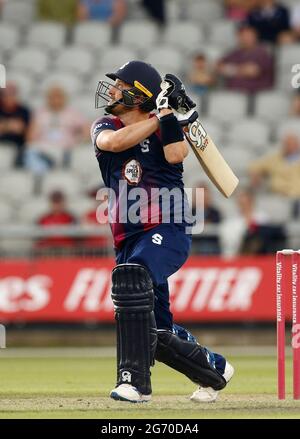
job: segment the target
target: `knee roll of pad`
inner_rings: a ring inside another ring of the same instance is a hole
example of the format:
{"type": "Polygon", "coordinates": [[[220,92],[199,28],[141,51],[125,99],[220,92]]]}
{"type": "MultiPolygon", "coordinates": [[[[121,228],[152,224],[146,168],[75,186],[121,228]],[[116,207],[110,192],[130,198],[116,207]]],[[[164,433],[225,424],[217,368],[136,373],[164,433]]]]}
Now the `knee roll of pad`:
{"type": "Polygon", "coordinates": [[[222,390],[226,385],[226,381],[222,375],[212,366],[210,364],[206,356],[205,350],[198,343],[184,340],[171,332],[166,330],[159,330],[158,333],[157,348],[155,356],[155,359],[164,363],[170,367],[186,375],[193,382],[204,387],[211,387],[215,390],[222,390]]]}
{"type": "Polygon", "coordinates": [[[154,297],[152,280],[146,268],[138,264],[121,264],[114,268],[112,275],[112,298],[115,311],[120,313],[124,312],[128,314],[128,310],[135,313],[150,312],[154,310],[154,297]]]}

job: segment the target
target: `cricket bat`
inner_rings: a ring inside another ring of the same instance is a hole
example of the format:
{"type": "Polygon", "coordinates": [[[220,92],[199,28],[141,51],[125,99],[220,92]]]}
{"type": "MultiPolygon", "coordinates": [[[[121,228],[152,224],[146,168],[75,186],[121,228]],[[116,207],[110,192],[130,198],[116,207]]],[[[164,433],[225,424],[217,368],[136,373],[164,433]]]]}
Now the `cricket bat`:
{"type": "Polygon", "coordinates": [[[197,118],[193,123],[191,123],[186,127],[184,129],[185,136],[199,162],[207,175],[220,192],[226,197],[229,198],[237,187],[239,180],[233,172],[200,122],[197,118]]]}

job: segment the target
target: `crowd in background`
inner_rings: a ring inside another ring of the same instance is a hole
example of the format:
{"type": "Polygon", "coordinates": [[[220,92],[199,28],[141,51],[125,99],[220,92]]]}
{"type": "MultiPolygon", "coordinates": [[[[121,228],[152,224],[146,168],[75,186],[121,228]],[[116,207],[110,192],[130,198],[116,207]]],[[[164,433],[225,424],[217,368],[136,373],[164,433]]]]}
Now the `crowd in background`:
{"type": "MultiPolygon", "coordinates": [[[[74,25],[76,22],[86,20],[95,20],[106,21],[114,27],[117,27],[121,25],[127,14],[127,0],[64,0],[63,4],[59,3],[55,0],[37,0],[37,17],[42,20],[53,20],[62,22],[68,25],[74,25]]],[[[149,0],[141,0],[141,3],[148,12],[150,16],[158,22],[164,24],[166,19],[165,14],[165,0],[157,0],[153,1],[149,0]]]]}
{"type": "MultiPolygon", "coordinates": [[[[204,51],[193,50],[190,66],[186,69],[185,82],[192,93],[202,97],[215,90],[225,90],[239,92],[251,97],[263,91],[273,90],[276,83],[276,55],[273,48],[298,43],[300,39],[300,3],[293,8],[286,7],[284,3],[271,0],[224,0],[224,17],[236,23],[236,46],[212,62],[204,51]]],[[[194,252],[206,254],[218,254],[222,252],[228,255],[271,252],[284,245],[286,238],[284,227],[271,224],[267,215],[256,207],[256,195],[267,178],[270,192],[283,195],[293,201],[293,218],[300,219],[300,140],[298,134],[291,131],[282,137],[280,149],[261,156],[248,166],[248,184],[238,192],[236,198],[238,213],[235,217],[223,218],[222,213],[213,203],[209,186],[199,183],[205,190],[205,223],[219,225],[220,234],[194,238],[194,252]]],[[[17,85],[8,79],[7,87],[0,90],[0,142],[12,145],[15,149],[15,167],[27,170],[37,176],[42,176],[58,166],[68,168],[72,151],[79,145],[89,142],[90,120],[70,103],[67,91],[58,85],[49,86],[40,107],[32,109],[29,102],[23,103],[19,95],[17,85]]],[[[38,20],[62,22],[71,29],[76,23],[88,20],[97,20],[109,23],[113,29],[113,38],[116,43],[119,37],[118,30],[129,15],[127,0],[65,0],[61,3],[54,0],[36,0],[36,16],[38,20]]],[[[96,223],[95,209],[88,211],[79,219],[68,212],[67,202],[62,190],[55,190],[49,196],[50,210],[38,220],[38,224],[44,227],[55,224],[96,223]]],[[[143,5],[149,16],[163,28],[167,23],[165,0],[143,0],[143,5]]],[[[66,237],[56,237],[37,241],[38,248],[62,246],[67,247],[77,246],[78,242],[66,237]]],[[[300,95],[296,90],[290,99],[290,116],[300,118],[300,95]]],[[[107,238],[92,237],[83,243],[88,247],[107,246],[107,238]]],[[[185,12],[183,4],[182,17],[185,12]]]]}

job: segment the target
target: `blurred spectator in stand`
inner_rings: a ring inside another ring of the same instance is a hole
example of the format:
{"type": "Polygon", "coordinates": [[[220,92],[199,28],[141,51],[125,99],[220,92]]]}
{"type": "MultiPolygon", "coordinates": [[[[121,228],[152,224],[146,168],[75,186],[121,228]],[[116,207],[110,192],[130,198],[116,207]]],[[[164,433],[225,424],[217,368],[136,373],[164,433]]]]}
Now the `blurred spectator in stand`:
{"type": "Polygon", "coordinates": [[[46,100],[46,105],[35,113],[31,124],[28,139],[28,146],[25,155],[25,166],[36,174],[42,174],[57,164],[68,164],[68,162],[71,150],[81,142],[88,139],[89,131],[89,127],[84,117],[76,110],[69,105],[65,91],[60,86],[53,86],[48,89],[46,100]]]}
{"type": "Polygon", "coordinates": [[[244,23],[239,26],[238,33],[238,47],[232,51],[222,59],[220,61],[217,66],[217,70],[221,77],[225,78],[225,85],[227,89],[237,91],[253,94],[263,90],[269,89],[273,86],[274,68],[273,58],[269,52],[258,42],[257,35],[257,31],[244,23]]]}
{"type": "Polygon", "coordinates": [[[281,32],[288,31],[290,28],[290,23],[289,10],[283,4],[275,2],[275,0],[258,0],[258,5],[249,14],[247,20],[250,26],[254,27],[257,30],[260,40],[272,43],[276,43],[281,32]]]}
{"type": "Polygon", "coordinates": [[[238,22],[245,21],[249,12],[255,5],[257,0],[224,0],[225,14],[226,18],[230,19],[230,20],[238,22]]]}
{"type": "Polygon", "coordinates": [[[165,0],[154,0],[156,1],[150,0],[142,0],[142,3],[146,9],[158,24],[163,26],[166,22],[166,15],[165,0]]]}
{"type": "Polygon", "coordinates": [[[78,0],[65,0],[61,1],[53,0],[37,0],[37,6],[36,4],[37,12],[37,16],[39,20],[52,21],[57,21],[70,26],[75,24],[77,20],[77,16],[78,0]]]}
{"type": "Polygon", "coordinates": [[[293,96],[290,112],[290,115],[294,117],[300,117],[300,91],[293,96]]]}
{"type": "Polygon", "coordinates": [[[251,179],[252,186],[256,188],[260,186],[265,178],[269,180],[269,186],[272,192],[284,195],[294,200],[293,214],[295,217],[300,215],[300,206],[299,202],[300,198],[300,139],[296,134],[290,133],[285,135],[282,141],[282,148],[278,151],[264,156],[256,161],[251,165],[249,170],[251,179]]]}
{"type": "Polygon", "coordinates": [[[78,9],[78,16],[79,20],[95,20],[104,21],[108,23],[115,28],[121,25],[126,15],[127,11],[127,5],[125,0],[79,0],[78,9]]]}
{"type": "Polygon", "coordinates": [[[225,220],[221,226],[220,231],[220,237],[222,245],[223,254],[227,256],[236,256],[240,254],[261,254],[272,253],[278,249],[285,247],[285,233],[282,226],[271,224],[267,214],[263,211],[257,208],[254,192],[249,188],[240,190],[236,198],[238,210],[238,215],[234,216],[225,220]]]}
{"type": "Polygon", "coordinates": [[[102,235],[89,236],[84,239],[80,244],[84,247],[85,253],[91,252],[93,255],[97,254],[101,254],[105,253],[111,244],[111,234],[108,221],[107,198],[105,196],[105,200],[101,202],[97,199],[97,195],[98,189],[93,191],[89,192],[89,196],[95,199],[95,207],[90,210],[84,214],[81,220],[82,225],[94,226],[98,229],[102,231],[102,235]]]}
{"type": "Polygon", "coordinates": [[[273,192],[291,197],[297,196],[300,197],[300,141],[298,136],[292,133],[284,135],[282,142],[282,148],[278,151],[268,154],[257,160],[250,166],[250,174],[253,187],[257,187],[262,183],[264,178],[268,178],[270,181],[270,187],[273,192]]]}
{"type": "Polygon", "coordinates": [[[190,86],[194,93],[196,93],[200,95],[205,93],[214,85],[215,81],[215,77],[209,66],[205,55],[201,53],[195,55],[192,61],[192,66],[190,71],[187,75],[187,80],[190,86]]]}
{"type": "MultiPolygon", "coordinates": [[[[49,227],[60,226],[65,226],[72,225],[76,224],[76,220],[74,216],[68,212],[66,206],[66,202],[64,194],[59,190],[51,192],[49,196],[49,201],[50,205],[49,212],[42,216],[37,222],[38,225],[45,228],[49,227]]],[[[54,251],[61,252],[63,249],[75,247],[76,241],[73,237],[64,236],[59,234],[58,235],[40,239],[37,243],[37,248],[40,249],[50,248],[54,251]]]]}
{"type": "Polygon", "coordinates": [[[0,88],[0,142],[6,142],[11,143],[13,147],[16,147],[16,157],[15,162],[16,166],[23,166],[23,156],[25,143],[30,121],[31,114],[29,109],[20,102],[16,85],[12,82],[8,82],[5,88],[0,88]]]}
{"type": "MultiPolygon", "coordinates": [[[[192,209],[192,213],[198,223],[202,223],[204,220],[204,233],[205,231],[205,226],[219,224],[221,221],[221,215],[218,209],[214,205],[212,199],[211,192],[208,186],[203,183],[199,183],[196,190],[200,188],[203,192],[196,197],[196,192],[193,190],[192,209]]],[[[193,244],[192,249],[194,254],[220,254],[220,247],[219,238],[215,231],[208,231],[203,235],[193,235],[193,244]]]]}

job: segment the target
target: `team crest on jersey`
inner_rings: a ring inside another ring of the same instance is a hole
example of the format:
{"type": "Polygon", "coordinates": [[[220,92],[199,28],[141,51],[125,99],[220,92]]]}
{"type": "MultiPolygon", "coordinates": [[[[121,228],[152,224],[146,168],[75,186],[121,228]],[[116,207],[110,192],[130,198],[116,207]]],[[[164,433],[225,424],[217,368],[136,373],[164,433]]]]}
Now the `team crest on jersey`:
{"type": "Polygon", "coordinates": [[[137,160],[133,159],[130,159],[130,160],[126,162],[123,168],[123,178],[127,180],[128,183],[132,185],[136,185],[140,182],[142,173],[142,169],[140,164],[137,160]]]}

